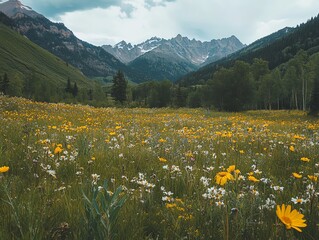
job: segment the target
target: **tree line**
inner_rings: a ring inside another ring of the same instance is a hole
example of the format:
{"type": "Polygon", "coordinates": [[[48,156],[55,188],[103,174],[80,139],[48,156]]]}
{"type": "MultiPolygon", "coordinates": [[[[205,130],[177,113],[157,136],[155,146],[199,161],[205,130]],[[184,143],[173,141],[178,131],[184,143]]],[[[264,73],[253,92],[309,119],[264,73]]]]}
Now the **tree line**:
{"type": "Polygon", "coordinates": [[[198,85],[186,86],[166,80],[145,82],[137,85],[129,85],[123,72],[119,71],[113,76],[113,83],[109,86],[96,84],[91,88],[78,88],[77,83],[68,78],[64,88],[53,85],[44,81],[38,81],[30,75],[25,77],[24,82],[17,76],[9,77],[6,73],[0,76],[0,91],[7,95],[25,97],[40,101],[53,102],[83,103],[98,106],[149,107],[153,108],[170,107],[185,107],[196,108],[200,107],[224,111],[238,111],[256,109],[295,109],[309,111],[313,114],[317,114],[319,110],[319,54],[309,55],[301,49],[294,58],[270,71],[267,61],[257,58],[250,64],[243,61],[237,61],[228,68],[222,67],[215,71],[208,81],[201,81],[198,85]]]}
{"type": "Polygon", "coordinates": [[[11,74],[5,73],[0,75],[0,93],[10,96],[24,97],[30,99],[37,101],[46,102],[56,102],[75,103],[88,104],[94,106],[108,106],[111,104],[107,101],[113,102],[108,97],[107,99],[105,87],[98,83],[93,80],[90,86],[82,87],[84,86],[78,87],[76,79],[67,78],[65,83],[60,84],[58,83],[52,83],[39,78],[39,77],[32,73],[27,74],[24,76],[17,74],[11,74]]]}
{"type": "Polygon", "coordinates": [[[266,109],[294,109],[306,111],[310,110],[311,114],[318,112],[319,98],[318,96],[319,92],[319,53],[309,56],[306,51],[300,50],[294,58],[274,69],[270,70],[268,61],[256,57],[251,64],[243,61],[237,61],[231,66],[227,68],[221,67],[214,73],[208,81],[203,81],[196,85],[190,86],[183,86],[179,84],[174,84],[168,80],[160,81],[153,81],[142,83],[127,90],[127,96],[126,103],[129,105],[147,107],[189,107],[193,108],[200,107],[215,109],[221,111],[234,111],[266,109]]]}

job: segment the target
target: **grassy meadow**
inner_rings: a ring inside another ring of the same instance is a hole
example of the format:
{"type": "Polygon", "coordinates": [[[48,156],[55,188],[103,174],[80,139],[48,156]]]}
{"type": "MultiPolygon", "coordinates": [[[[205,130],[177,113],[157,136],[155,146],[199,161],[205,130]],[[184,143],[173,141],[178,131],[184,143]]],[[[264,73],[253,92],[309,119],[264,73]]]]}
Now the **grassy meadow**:
{"type": "Polygon", "coordinates": [[[239,239],[318,239],[319,233],[319,185],[317,180],[319,175],[319,120],[308,116],[302,111],[251,111],[240,113],[222,113],[199,109],[132,109],[98,108],[76,105],[39,103],[20,98],[0,97],[0,239],[239,239]],[[302,225],[295,210],[288,218],[280,219],[276,213],[277,206],[288,205],[304,215],[306,226],[297,231],[293,224],[302,225]]]}
{"type": "Polygon", "coordinates": [[[21,81],[29,76],[38,81],[49,83],[57,87],[61,85],[65,86],[67,80],[69,77],[72,81],[76,80],[79,87],[87,87],[91,85],[88,80],[79,70],[63,61],[59,58],[43,49],[15,31],[0,23],[0,74],[7,73],[13,82],[14,77],[17,81],[21,81]]]}

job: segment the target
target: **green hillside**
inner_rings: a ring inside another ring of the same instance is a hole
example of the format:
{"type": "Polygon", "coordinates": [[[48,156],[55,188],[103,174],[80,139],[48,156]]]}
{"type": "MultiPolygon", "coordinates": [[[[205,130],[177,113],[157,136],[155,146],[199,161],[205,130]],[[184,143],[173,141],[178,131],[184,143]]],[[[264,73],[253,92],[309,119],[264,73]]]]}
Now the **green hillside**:
{"type": "Polygon", "coordinates": [[[11,78],[20,78],[23,82],[28,76],[32,76],[32,80],[39,82],[45,81],[49,85],[58,87],[62,85],[65,87],[68,77],[72,82],[76,82],[79,87],[88,87],[90,84],[89,80],[77,69],[66,63],[62,60],[36,45],[24,37],[1,23],[0,24],[0,73],[1,77],[5,72],[11,78]]]}

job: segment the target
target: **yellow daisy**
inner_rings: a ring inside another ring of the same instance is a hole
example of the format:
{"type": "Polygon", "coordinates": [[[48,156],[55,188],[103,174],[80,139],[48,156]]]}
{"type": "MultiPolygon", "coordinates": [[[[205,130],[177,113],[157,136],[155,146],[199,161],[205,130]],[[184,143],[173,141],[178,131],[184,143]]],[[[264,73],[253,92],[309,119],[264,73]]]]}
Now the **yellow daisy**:
{"type": "Polygon", "coordinates": [[[233,175],[231,173],[227,172],[218,172],[215,177],[216,183],[222,186],[226,184],[228,180],[234,180],[233,175]]]}
{"type": "Polygon", "coordinates": [[[307,220],[303,219],[304,215],[300,213],[296,210],[295,209],[291,211],[291,205],[284,206],[286,205],[284,204],[282,204],[281,208],[278,204],[277,207],[276,214],[283,224],[285,224],[286,228],[289,229],[293,228],[294,229],[300,232],[302,232],[303,231],[299,228],[305,227],[308,225],[304,222],[307,220]]]}
{"type": "Polygon", "coordinates": [[[3,166],[1,167],[0,168],[0,173],[3,173],[9,171],[10,168],[7,166],[3,166]]]}
{"type": "Polygon", "coordinates": [[[254,182],[259,182],[260,180],[251,175],[249,177],[248,175],[248,180],[254,182]]]}
{"type": "Polygon", "coordinates": [[[300,160],[304,162],[309,162],[310,160],[310,159],[306,157],[302,157],[300,160]]]}
{"type": "Polygon", "coordinates": [[[302,178],[302,175],[295,172],[292,173],[292,174],[295,178],[299,179],[302,178]]]}

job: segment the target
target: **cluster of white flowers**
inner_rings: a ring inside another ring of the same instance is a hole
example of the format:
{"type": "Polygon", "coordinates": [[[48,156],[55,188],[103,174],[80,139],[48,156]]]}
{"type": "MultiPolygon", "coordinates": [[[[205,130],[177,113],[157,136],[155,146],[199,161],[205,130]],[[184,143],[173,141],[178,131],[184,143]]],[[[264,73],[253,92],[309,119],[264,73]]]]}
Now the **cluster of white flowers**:
{"type": "Polygon", "coordinates": [[[205,187],[208,187],[210,185],[211,179],[212,178],[208,178],[203,176],[200,178],[200,180],[205,187]]]}
{"type": "Polygon", "coordinates": [[[272,186],[274,185],[271,186],[269,187],[275,191],[278,191],[283,192],[284,188],[285,187],[277,186],[272,186]]]}
{"type": "Polygon", "coordinates": [[[262,178],[259,180],[265,184],[270,184],[271,183],[271,179],[267,178],[262,178]]]}
{"type": "Polygon", "coordinates": [[[97,183],[100,179],[100,175],[96,174],[96,173],[92,174],[91,173],[92,181],[92,185],[97,185],[97,183]]]}
{"type": "Polygon", "coordinates": [[[258,190],[256,190],[254,185],[250,185],[252,186],[249,186],[250,193],[251,193],[255,196],[259,196],[260,194],[258,190]]]}
{"type": "MultiPolygon", "coordinates": [[[[140,187],[141,188],[143,188],[145,191],[150,193],[152,189],[156,188],[155,187],[155,184],[151,183],[148,182],[145,178],[145,174],[141,173],[137,174],[140,176],[136,177],[133,177],[133,178],[130,182],[138,184],[140,187]]],[[[141,189],[139,189],[141,190],[143,189],[141,189]]]]}
{"type": "MultiPolygon", "coordinates": [[[[172,174],[171,178],[175,178],[177,176],[181,176],[182,174],[182,173],[179,166],[175,165],[172,165],[170,168],[168,165],[164,165],[162,168],[166,170],[170,171],[171,175],[172,174]]],[[[185,169],[191,171],[194,169],[190,166],[188,166],[188,168],[185,169]]]]}
{"type": "Polygon", "coordinates": [[[202,194],[203,198],[208,199],[212,199],[218,201],[216,202],[220,202],[225,194],[226,194],[226,190],[225,189],[220,187],[219,188],[212,186],[214,187],[208,188],[207,187],[206,193],[202,194]]]}
{"type": "Polygon", "coordinates": [[[193,166],[186,166],[185,169],[187,171],[192,172],[193,170],[193,166]]]}
{"type": "Polygon", "coordinates": [[[319,192],[318,189],[316,189],[313,183],[311,183],[307,185],[306,188],[306,195],[308,199],[312,198],[314,196],[319,196],[319,192]]]}
{"type": "MultiPolygon", "coordinates": [[[[52,169],[52,166],[48,164],[49,165],[46,165],[42,163],[40,165],[42,169],[43,170],[51,176],[56,179],[56,171],[52,169]]],[[[35,175],[35,177],[38,177],[38,175],[35,175]]]]}
{"type": "Polygon", "coordinates": [[[166,190],[164,186],[160,186],[162,187],[160,188],[163,194],[162,201],[167,202],[173,202],[174,200],[174,198],[172,197],[174,193],[170,191],[166,191],[166,190]]]}
{"type": "Polygon", "coordinates": [[[275,208],[276,204],[275,200],[275,196],[272,194],[265,200],[265,204],[260,206],[259,207],[260,210],[264,209],[271,210],[275,208]]]}

